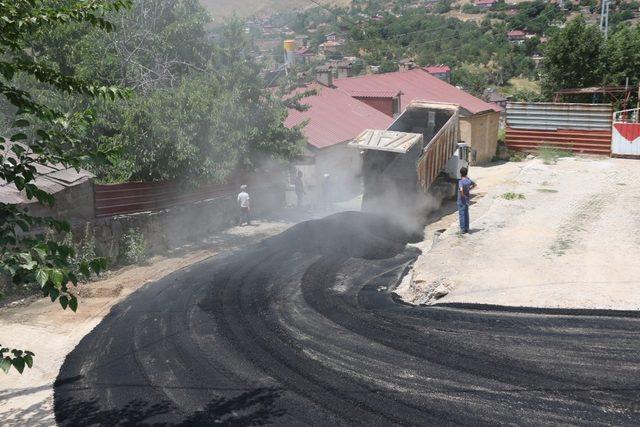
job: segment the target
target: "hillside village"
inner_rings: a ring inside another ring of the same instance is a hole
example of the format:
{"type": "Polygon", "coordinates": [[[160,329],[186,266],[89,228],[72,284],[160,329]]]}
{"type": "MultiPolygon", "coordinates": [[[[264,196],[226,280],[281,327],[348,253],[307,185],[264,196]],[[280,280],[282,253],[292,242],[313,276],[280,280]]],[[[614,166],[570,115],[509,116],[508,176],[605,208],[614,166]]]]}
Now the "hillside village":
{"type": "MultiPolygon", "coordinates": [[[[293,72],[312,74],[308,71],[317,66],[332,67],[336,77],[340,77],[400,70],[413,67],[438,66],[476,71],[473,67],[492,68],[488,63],[478,63],[470,58],[437,53],[455,48],[438,43],[438,39],[450,40],[449,33],[437,27],[408,28],[409,33],[422,33],[427,36],[427,44],[433,43],[435,57],[440,56],[445,64],[439,62],[427,63],[408,45],[404,52],[393,47],[384,58],[373,58],[367,48],[360,47],[362,36],[356,28],[378,31],[379,24],[387,26],[417,14],[438,18],[445,27],[453,25],[445,20],[450,18],[479,25],[482,31],[490,30],[495,38],[502,39],[516,55],[524,54],[522,58],[512,56],[511,60],[526,62],[531,69],[525,78],[534,81],[540,79],[537,71],[544,60],[543,49],[550,31],[564,27],[566,21],[582,15],[588,23],[599,24],[601,10],[595,2],[579,1],[562,2],[483,0],[476,3],[426,0],[401,2],[362,2],[362,6],[355,4],[350,8],[335,8],[335,14],[320,8],[294,13],[277,13],[249,18],[246,22],[246,31],[254,37],[257,57],[272,63],[268,75],[270,81],[282,70],[283,46],[285,40],[295,40],[290,66],[293,72]]],[[[486,89],[504,91],[503,95],[510,95],[515,91],[515,100],[533,95],[509,86],[508,79],[487,82],[487,87],[479,90],[460,73],[454,73],[453,84],[479,95],[486,89]]],[[[636,22],[640,13],[640,4],[633,1],[611,3],[609,25],[613,28],[622,24],[636,22]]],[[[389,43],[407,43],[405,39],[391,33],[381,35],[389,43]]],[[[522,77],[516,73],[510,77],[522,77]]],[[[469,31],[464,27],[460,31],[469,31]]]]}

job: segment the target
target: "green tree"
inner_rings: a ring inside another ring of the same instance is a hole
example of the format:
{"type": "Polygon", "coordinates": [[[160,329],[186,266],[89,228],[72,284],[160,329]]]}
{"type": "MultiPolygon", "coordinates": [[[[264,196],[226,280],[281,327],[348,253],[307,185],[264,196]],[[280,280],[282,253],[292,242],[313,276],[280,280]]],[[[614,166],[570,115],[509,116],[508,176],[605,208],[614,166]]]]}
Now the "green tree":
{"type": "MultiPolygon", "coordinates": [[[[105,18],[105,14],[121,10],[131,4],[129,0],[97,0],[54,2],[39,0],[0,0],[0,96],[11,107],[4,109],[13,115],[10,138],[0,137],[0,179],[24,192],[28,198],[47,204],[53,204],[53,197],[38,186],[36,164],[61,164],[76,167],[89,160],[106,160],[108,154],[100,147],[89,144],[76,136],[76,131],[91,118],[90,112],[72,114],[59,111],[34,100],[30,93],[16,86],[19,79],[26,78],[47,86],[54,92],[81,95],[86,98],[100,97],[106,99],[124,98],[126,93],[115,87],[99,86],[62,72],[39,58],[42,53],[31,45],[34,34],[49,28],[63,28],[67,25],[81,23],[107,31],[113,30],[113,25],[105,18]]],[[[47,218],[34,218],[17,206],[0,203],[0,272],[11,276],[15,283],[39,283],[44,295],[75,311],[77,307],[77,299],[68,286],[78,284],[78,277],[71,267],[74,251],[69,246],[59,243],[62,239],[48,238],[35,233],[34,227],[50,228],[59,233],[70,230],[67,223],[47,218]]],[[[0,346],[0,368],[7,372],[12,366],[20,372],[33,364],[33,353],[0,346]]],[[[95,259],[80,264],[80,272],[88,277],[91,269],[97,273],[104,268],[104,260],[95,259]]]]}
{"type": "MultiPolygon", "coordinates": [[[[132,88],[132,98],[113,103],[90,101],[99,118],[85,132],[86,139],[120,147],[113,164],[91,167],[100,180],[108,182],[175,180],[192,185],[202,182],[220,182],[237,169],[250,170],[267,158],[290,159],[299,152],[303,138],[299,129],[286,129],[282,123],[288,110],[277,94],[263,88],[267,85],[261,77],[261,66],[252,55],[254,48],[240,20],[233,20],[217,29],[215,41],[210,40],[206,30],[209,17],[197,0],[138,0],[131,9],[110,17],[119,26],[107,36],[92,28],[67,29],[66,34],[73,34],[73,39],[64,38],[65,30],[56,35],[50,32],[38,38],[38,44],[53,50],[53,43],[71,47],[47,57],[54,65],[86,78],[111,85],[116,84],[132,88]]],[[[60,99],[49,91],[37,91],[45,99],[55,98],[61,105],[74,106],[87,102],[79,97],[60,99]]]]}
{"type": "Polygon", "coordinates": [[[451,9],[452,0],[440,0],[436,5],[434,9],[434,12],[439,14],[443,14],[449,12],[451,9]]]}
{"type": "Polygon", "coordinates": [[[476,96],[481,96],[489,84],[488,72],[472,67],[465,67],[467,66],[457,68],[452,71],[452,83],[457,86],[461,86],[466,91],[476,96]]]}
{"type": "Polygon", "coordinates": [[[542,88],[545,95],[550,96],[554,91],[565,88],[586,87],[601,84],[603,75],[603,35],[596,26],[588,25],[582,17],[577,17],[566,25],[566,27],[553,33],[550,38],[544,50],[544,59],[542,82],[542,88]]]}
{"type": "Polygon", "coordinates": [[[212,53],[206,65],[192,69],[179,77],[175,83],[144,92],[144,96],[135,97],[112,106],[108,123],[103,127],[110,129],[109,135],[97,135],[123,148],[115,165],[97,169],[99,176],[108,181],[141,181],[172,180],[194,185],[204,182],[223,182],[232,172],[253,170],[266,160],[285,161],[292,160],[302,149],[304,138],[299,128],[289,129],[283,125],[289,104],[282,101],[281,94],[265,89],[266,83],[261,76],[261,65],[253,59],[250,41],[246,36],[241,22],[232,20],[220,29],[216,45],[211,48],[212,53]]]}
{"type": "Polygon", "coordinates": [[[44,57],[65,73],[106,85],[118,85],[132,88],[138,93],[145,93],[159,87],[178,85],[181,77],[193,70],[203,70],[212,56],[211,44],[207,39],[206,26],[210,21],[208,14],[197,0],[136,0],[132,8],[109,16],[111,22],[116,23],[116,29],[106,34],[99,29],[79,23],[65,25],[40,31],[32,44],[34,48],[45,53],[44,57]]]}
{"type": "Polygon", "coordinates": [[[529,2],[523,2],[518,5],[516,15],[508,18],[509,27],[513,29],[526,29],[541,34],[545,33],[553,21],[560,21],[564,20],[564,14],[557,5],[545,2],[541,0],[536,0],[529,2]]]}
{"type": "Polygon", "coordinates": [[[629,83],[633,85],[640,84],[640,27],[631,27],[625,26],[610,36],[606,43],[606,56],[607,64],[606,83],[616,85],[624,85],[626,82],[626,78],[629,78],[629,83]]]}

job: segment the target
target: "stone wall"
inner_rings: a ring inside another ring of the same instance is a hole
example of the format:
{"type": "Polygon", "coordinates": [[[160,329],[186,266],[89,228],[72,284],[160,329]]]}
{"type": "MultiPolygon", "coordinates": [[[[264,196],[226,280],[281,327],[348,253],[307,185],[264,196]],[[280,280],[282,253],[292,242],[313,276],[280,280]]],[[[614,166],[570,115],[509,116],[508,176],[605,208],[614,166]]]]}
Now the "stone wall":
{"type": "MultiPolygon", "coordinates": [[[[150,253],[157,253],[181,246],[189,242],[200,241],[205,236],[235,225],[240,215],[235,195],[228,195],[172,208],[157,212],[148,212],[103,218],[96,218],[89,221],[95,235],[97,253],[112,260],[118,260],[123,236],[130,230],[137,229],[144,235],[150,253]]],[[[278,213],[284,206],[285,189],[283,185],[276,187],[264,187],[259,191],[251,192],[252,208],[252,217],[257,219],[278,213]]],[[[74,233],[77,239],[83,235],[85,224],[74,223],[74,233]]]]}
{"type": "Polygon", "coordinates": [[[43,206],[34,200],[30,203],[26,203],[22,206],[27,208],[30,214],[36,216],[47,216],[62,220],[63,219],[73,223],[78,222],[83,223],[90,219],[94,218],[93,185],[93,180],[89,178],[85,178],[78,182],[63,188],[53,194],[55,202],[53,207],[43,206]]]}

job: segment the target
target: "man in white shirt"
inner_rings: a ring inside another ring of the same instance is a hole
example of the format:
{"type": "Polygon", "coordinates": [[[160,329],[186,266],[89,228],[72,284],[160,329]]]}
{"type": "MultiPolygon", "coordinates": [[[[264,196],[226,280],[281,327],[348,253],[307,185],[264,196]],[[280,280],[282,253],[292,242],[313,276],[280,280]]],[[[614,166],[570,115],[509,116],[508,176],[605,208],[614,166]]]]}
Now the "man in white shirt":
{"type": "Polygon", "coordinates": [[[241,214],[240,225],[246,224],[250,226],[250,197],[247,191],[247,185],[241,185],[241,191],[237,197],[237,201],[239,205],[241,214]]]}

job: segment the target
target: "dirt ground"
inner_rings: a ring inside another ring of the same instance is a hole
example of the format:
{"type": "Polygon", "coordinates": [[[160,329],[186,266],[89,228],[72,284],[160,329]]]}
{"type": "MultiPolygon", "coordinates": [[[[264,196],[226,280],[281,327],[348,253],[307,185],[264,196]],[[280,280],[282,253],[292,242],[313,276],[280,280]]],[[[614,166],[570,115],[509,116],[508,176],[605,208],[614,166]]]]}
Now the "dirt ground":
{"type": "Polygon", "coordinates": [[[266,237],[277,234],[290,226],[291,222],[284,220],[271,222],[257,221],[254,226],[236,227],[205,239],[197,245],[180,248],[168,255],[151,259],[147,265],[127,267],[110,273],[104,279],[81,286],[79,292],[80,303],[77,313],[62,310],[59,305],[42,299],[21,304],[16,304],[0,309],[0,343],[33,351],[36,355],[33,369],[27,370],[22,376],[12,369],[8,375],[1,374],[0,397],[0,426],[38,426],[55,425],[52,407],[53,391],[52,385],[67,354],[76,346],[78,342],[96,326],[115,304],[145,284],[156,281],[178,270],[187,268],[214,255],[228,253],[266,237]]]}
{"type": "Polygon", "coordinates": [[[640,234],[636,231],[640,225],[640,187],[635,184],[638,161],[590,157],[574,157],[557,160],[557,164],[546,165],[539,159],[484,168],[472,168],[471,176],[479,185],[470,213],[472,234],[462,236],[457,234],[457,213],[451,208],[451,214],[426,228],[429,234],[439,229],[448,229],[438,238],[428,239],[420,246],[424,253],[415,264],[411,280],[407,279],[397,292],[404,300],[416,304],[425,304],[457,302],[555,308],[640,310],[640,234]]]}

